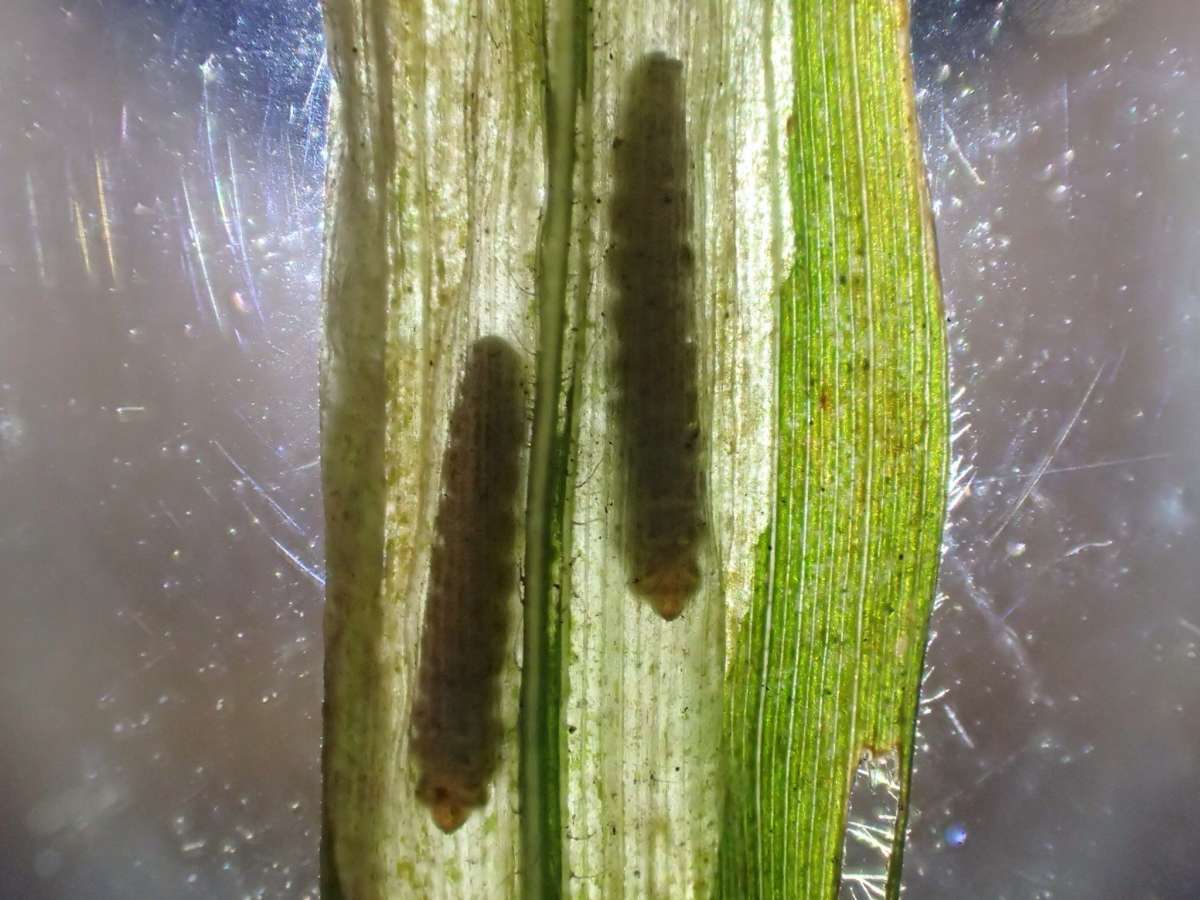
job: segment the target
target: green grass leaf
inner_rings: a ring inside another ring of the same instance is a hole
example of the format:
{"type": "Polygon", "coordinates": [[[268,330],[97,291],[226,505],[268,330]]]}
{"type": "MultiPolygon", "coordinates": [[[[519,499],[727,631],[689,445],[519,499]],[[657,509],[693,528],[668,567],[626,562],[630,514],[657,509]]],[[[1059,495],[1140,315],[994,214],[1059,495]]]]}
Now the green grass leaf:
{"type": "Polygon", "coordinates": [[[841,2],[797,3],[793,52],[795,85],[788,133],[794,267],[780,294],[775,505],[769,531],[764,535],[754,601],[740,628],[728,685],[729,805],[722,860],[722,887],[727,896],[833,897],[836,893],[852,778],[863,761],[880,760],[893,772],[896,807],[891,822],[891,893],[896,894],[925,630],[936,578],[945,493],[947,410],[943,327],[935,257],[914,120],[906,9],[902,2],[841,2]]]}

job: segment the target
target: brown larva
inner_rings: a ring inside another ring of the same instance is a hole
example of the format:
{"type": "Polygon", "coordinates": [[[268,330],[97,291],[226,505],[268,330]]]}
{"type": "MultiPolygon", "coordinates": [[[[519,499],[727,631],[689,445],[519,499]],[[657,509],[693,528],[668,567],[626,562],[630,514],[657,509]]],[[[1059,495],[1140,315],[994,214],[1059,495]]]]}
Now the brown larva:
{"type": "Polygon", "coordinates": [[[658,52],[642,57],[631,73],[623,96],[618,138],[613,143],[614,185],[610,219],[613,237],[608,266],[614,295],[612,319],[616,334],[614,372],[619,391],[616,412],[624,469],[624,549],[632,588],[669,621],[679,615],[702,581],[699,557],[704,527],[704,489],[695,333],[694,264],[689,239],[690,223],[682,64],[658,52]]]}
{"type": "Polygon", "coordinates": [[[501,725],[497,717],[498,682],[509,641],[510,607],[516,584],[514,553],[521,450],[525,440],[525,409],[520,358],[514,349],[499,337],[485,337],[472,345],[451,416],[442,472],[442,493],[436,521],[416,696],[413,712],[411,746],[420,770],[416,796],[428,807],[437,826],[448,833],[458,829],[474,809],[486,803],[497,762],[501,725]]]}

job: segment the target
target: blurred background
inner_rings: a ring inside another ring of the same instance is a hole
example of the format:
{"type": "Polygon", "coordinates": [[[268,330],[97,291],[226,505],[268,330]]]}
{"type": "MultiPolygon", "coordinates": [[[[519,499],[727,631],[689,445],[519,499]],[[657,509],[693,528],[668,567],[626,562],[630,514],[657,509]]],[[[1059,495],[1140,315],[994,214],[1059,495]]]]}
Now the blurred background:
{"type": "Polygon", "coordinates": [[[316,2],[188,2],[4,0],[0,61],[0,560],[3,623],[0,636],[0,898],[315,897],[319,786],[322,565],[316,389],[325,115],[329,81],[316,2]]]}
{"type": "Polygon", "coordinates": [[[927,661],[906,881],[910,897],[1163,899],[1200,897],[1200,475],[1200,11],[1192,1],[1059,0],[1019,3],[918,2],[913,14],[920,108],[950,325],[957,492],[948,524],[941,588],[927,661]]]}
{"type": "MultiPolygon", "coordinates": [[[[0,898],[316,897],[318,836],[322,566],[316,398],[322,196],[329,79],[316,0],[6,0],[0,51],[0,763],[0,898]]],[[[1193,0],[916,0],[912,27],[921,116],[950,318],[955,425],[955,492],[927,666],[905,883],[909,897],[1169,899],[1200,896],[1200,233],[1200,20],[1193,0]]]]}

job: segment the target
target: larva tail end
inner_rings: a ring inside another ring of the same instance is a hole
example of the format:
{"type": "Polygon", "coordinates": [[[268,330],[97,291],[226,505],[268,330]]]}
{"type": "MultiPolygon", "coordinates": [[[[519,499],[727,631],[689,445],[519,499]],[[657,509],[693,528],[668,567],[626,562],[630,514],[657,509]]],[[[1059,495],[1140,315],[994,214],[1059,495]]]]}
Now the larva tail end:
{"type": "Polygon", "coordinates": [[[659,615],[666,621],[671,621],[679,617],[690,599],[698,589],[700,581],[699,569],[693,561],[681,560],[654,569],[635,581],[634,590],[649,601],[659,615]]]}
{"type": "Polygon", "coordinates": [[[652,601],[656,610],[665,621],[671,621],[677,618],[682,613],[687,597],[679,594],[670,594],[656,597],[652,601]]]}
{"type": "Polygon", "coordinates": [[[470,809],[456,804],[453,800],[448,799],[443,802],[432,805],[430,809],[433,820],[440,830],[447,834],[451,834],[463,825],[470,814],[470,809]]]}
{"type": "Polygon", "coordinates": [[[417,788],[418,799],[428,807],[435,824],[446,834],[451,834],[463,825],[473,810],[486,802],[486,791],[470,787],[449,776],[424,776],[417,788]]]}

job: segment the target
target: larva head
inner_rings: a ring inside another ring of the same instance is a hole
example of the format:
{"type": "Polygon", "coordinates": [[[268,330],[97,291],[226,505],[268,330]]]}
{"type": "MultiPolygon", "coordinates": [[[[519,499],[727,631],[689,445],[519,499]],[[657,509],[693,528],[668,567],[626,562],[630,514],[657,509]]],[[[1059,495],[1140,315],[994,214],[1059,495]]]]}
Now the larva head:
{"type": "Polygon", "coordinates": [[[418,784],[416,793],[419,800],[429,808],[434,822],[444,833],[449,834],[460,828],[474,809],[484,804],[487,799],[487,788],[468,785],[461,779],[447,773],[423,774],[418,784]]]}
{"type": "Polygon", "coordinates": [[[699,568],[693,560],[678,559],[657,565],[637,580],[634,585],[636,592],[647,599],[665,621],[675,620],[682,612],[687,602],[697,590],[700,582],[699,568]]]}

